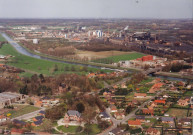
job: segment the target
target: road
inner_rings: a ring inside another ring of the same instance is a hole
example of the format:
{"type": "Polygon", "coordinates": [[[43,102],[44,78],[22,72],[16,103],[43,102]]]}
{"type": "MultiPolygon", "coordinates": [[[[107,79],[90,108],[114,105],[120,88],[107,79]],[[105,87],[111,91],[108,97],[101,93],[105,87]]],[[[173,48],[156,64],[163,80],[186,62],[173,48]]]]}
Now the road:
{"type": "Polygon", "coordinates": [[[28,120],[36,116],[37,116],[37,115],[41,110],[45,110],[45,108],[41,108],[41,109],[27,114],[25,114],[21,116],[13,118],[11,120],[15,119],[22,120],[28,120]]]}
{"type": "Polygon", "coordinates": [[[142,104],[137,108],[130,113],[122,120],[117,120],[111,115],[110,110],[109,108],[106,108],[106,112],[110,117],[111,120],[113,124],[110,128],[106,129],[105,131],[100,134],[102,135],[108,135],[109,131],[110,131],[116,128],[118,124],[119,126],[120,123],[125,124],[127,124],[127,122],[130,118],[134,118],[135,116],[136,111],[139,109],[145,108],[144,107],[145,105],[157,96],[163,92],[163,90],[162,90],[158,92],[157,92],[155,96],[153,96],[147,101],[142,104]]]}

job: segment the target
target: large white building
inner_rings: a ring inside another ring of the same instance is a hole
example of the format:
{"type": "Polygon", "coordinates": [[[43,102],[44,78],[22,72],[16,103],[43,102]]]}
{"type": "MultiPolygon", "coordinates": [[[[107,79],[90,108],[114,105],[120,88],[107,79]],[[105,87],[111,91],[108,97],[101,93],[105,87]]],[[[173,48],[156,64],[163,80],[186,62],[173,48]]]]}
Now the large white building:
{"type": "Polygon", "coordinates": [[[33,39],[33,44],[38,44],[38,39],[33,39]]]}
{"type": "Polygon", "coordinates": [[[15,93],[7,92],[2,92],[4,93],[0,93],[0,109],[5,107],[6,106],[12,105],[14,103],[23,99],[24,99],[24,95],[15,93]]]}

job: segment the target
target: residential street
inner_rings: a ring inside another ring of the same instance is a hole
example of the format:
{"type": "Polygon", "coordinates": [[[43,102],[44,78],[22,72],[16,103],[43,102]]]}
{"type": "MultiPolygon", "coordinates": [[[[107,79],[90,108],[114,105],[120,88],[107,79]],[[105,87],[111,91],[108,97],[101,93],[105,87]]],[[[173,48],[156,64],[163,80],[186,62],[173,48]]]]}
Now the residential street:
{"type": "MultiPolygon", "coordinates": [[[[109,131],[110,131],[117,127],[117,125],[121,123],[125,123],[126,124],[129,119],[135,117],[135,114],[138,109],[140,109],[144,108],[145,105],[161,93],[164,91],[162,90],[158,92],[157,91],[156,95],[151,97],[148,101],[144,102],[141,106],[137,108],[126,116],[123,120],[116,120],[110,113],[110,109],[108,108],[106,108],[106,112],[110,117],[111,120],[113,124],[112,126],[103,132],[102,131],[101,135],[108,135],[109,131]]],[[[157,118],[156,115],[155,117],[157,118]]]]}

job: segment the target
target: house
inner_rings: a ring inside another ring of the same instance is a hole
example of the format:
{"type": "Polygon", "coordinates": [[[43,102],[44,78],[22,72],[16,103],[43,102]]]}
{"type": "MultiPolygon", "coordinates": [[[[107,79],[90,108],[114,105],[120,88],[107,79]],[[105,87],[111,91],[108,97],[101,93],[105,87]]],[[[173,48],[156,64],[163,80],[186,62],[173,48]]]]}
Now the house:
{"type": "Polygon", "coordinates": [[[47,107],[45,106],[53,106],[59,103],[59,99],[57,99],[49,97],[44,97],[41,99],[43,106],[47,107]]]}
{"type": "Polygon", "coordinates": [[[186,100],[180,99],[178,101],[178,105],[181,106],[187,106],[189,103],[189,99],[184,99],[186,100]]]}
{"type": "Polygon", "coordinates": [[[41,120],[37,120],[39,121],[35,121],[30,125],[35,126],[39,126],[44,122],[41,120]]]}
{"type": "Polygon", "coordinates": [[[121,86],[121,88],[127,88],[127,87],[125,83],[122,83],[121,86]]]}
{"type": "Polygon", "coordinates": [[[89,78],[93,78],[97,75],[95,73],[91,73],[86,76],[89,78]]]}
{"type": "Polygon", "coordinates": [[[149,116],[149,114],[153,115],[154,114],[154,110],[153,109],[149,109],[143,108],[145,109],[142,109],[143,114],[148,114],[149,116]]]}
{"type": "Polygon", "coordinates": [[[64,121],[67,122],[73,121],[80,122],[81,122],[82,118],[81,117],[81,113],[77,112],[79,111],[73,110],[68,110],[64,117],[64,121]]]}
{"type": "Polygon", "coordinates": [[[141,122],[136,120],[128,120],[128,125],[132,127],[141,127],[141,122]]]}
{"type": "Polygon", "coordinates": [[[145,132],[146,135],[160,135],[161,134],[159,130],[154,128],[148,128],[145,132]]]}
{"type": "Polygon", "coordinates": [[[16,119],[15,118],[12,122],[12,124],[17,126],[20,127],[24,127],[28,124],[26,122],[16,119]]]}
{"type": "Polygon", "coordinates": [[[44,116],[45,116],[45,111],[41,110],[39,113],[39,115],[44,116]]]}
{"type": "Polygon", "coordinates": [[[11,131],[11,135],[20,135],[24,134],[25,130],[21,129],[12,128],[11,131]]]}
{"type": "Polygon", "coordinates": [[[163,123],[174,123],[174,119],[171,117],[161,117],[162,124],[163,123]]]}
{"type": "Polygon", "coordinates": [[[114,115],[115,118],[118,119],[124,119],[125,117],[124,113],[122,112],[115,112],[114,115]]]}
{"type": "Polygon", "coordinates": [[[41,101],[35,101],[34,106],[38,107],[42,107],[43,106],[43,102],[41,101]]]}
{"type": "Polygon", "coordinates": [[[165,104],[167,102],[164,100],[155,100],[154,103],[159,104],[165,104]]]}
{"type": "Polygon", "coordinates": [[[44,116],[35,116],[37,117],[33,118],[33,121],[39,121],[44,119],[44,116]]]}
{"type": "Polygon", "coordinates": [[[116,106],[114,105],[110,105],[110,111],[113,112],[117,112],[118,111],[116,106]]]}
{"type": "Polygon", "coordinates": [[[137,115],[136,117],[136,121],[141,121],[141,122],[145,121],[145,116],[141,116],[137,115]]]}
{"type": "Polygon", "coordinates": [[[8,119],[7,118],[6,116],[2,114],[1,116],[0,114],[0,123],[3,122],[4,122],[8,119]]]}
{"type": "Polygon", "coordinates": [[[160,88],[165,84],[161,83],[156,83],[150,88],[149,93],[154,93],[160,90],[160,88]]]}
{"type": "Polygon", "coordinates": [[[109,130],[109,135],[124,135],[124,131],[120,128],[116,128],[114,129],[110,131],[109,130]]]}
{"type": "Polygon", "coordinates": [[[188,118],[181,118],[180,120],[179,118],[178,125],[184,126],[182,127],[187,127],[191,126],[191,122],[192,120],[188,118]]]}
{"type": "Polygon", "coordinates": [[[145,93],[136,93],[133,95],[137,98],[143,98],[147,96],[147,94],[145,93]]]}
{"type": "Polygon", "coordinates": [[[109,115],[105,112],[101,112],[99,115],[99,116],[101,119],[101,120],[105,121],[109,121],[110,119],[109,115]]]}

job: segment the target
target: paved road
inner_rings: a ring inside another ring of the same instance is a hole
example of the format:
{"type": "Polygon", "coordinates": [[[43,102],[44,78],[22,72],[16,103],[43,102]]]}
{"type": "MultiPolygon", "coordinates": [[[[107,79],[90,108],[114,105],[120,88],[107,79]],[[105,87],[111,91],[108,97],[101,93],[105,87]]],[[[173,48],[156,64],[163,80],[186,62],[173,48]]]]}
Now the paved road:
{"type": "Polygon", "coordinates": [[[36,116],[38,116],[36,115],[40,112],[38,111],[45,110],[45,108],[41,108],[41,109],[27,114],[21,115],[23,116],[16,117],[10,120],[16,119],[21,120],[28,120],[36,116]]]}

